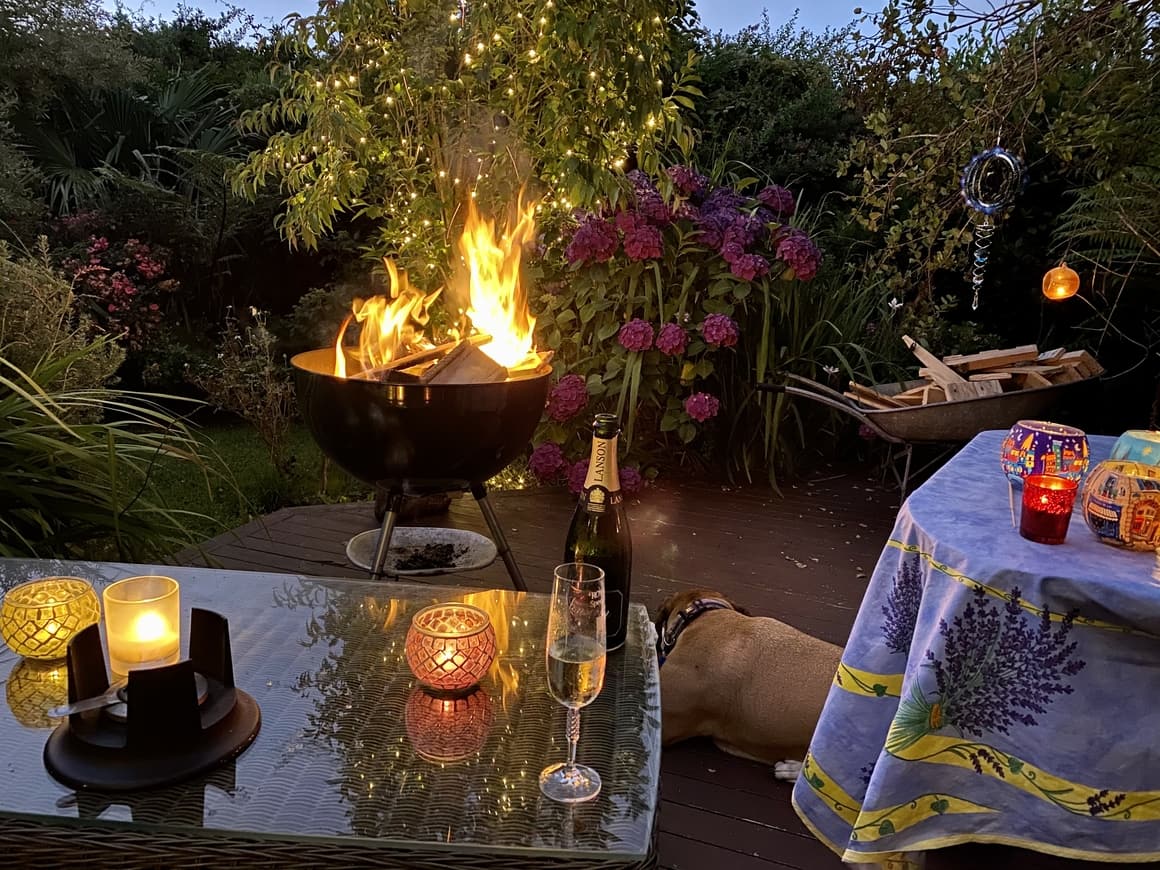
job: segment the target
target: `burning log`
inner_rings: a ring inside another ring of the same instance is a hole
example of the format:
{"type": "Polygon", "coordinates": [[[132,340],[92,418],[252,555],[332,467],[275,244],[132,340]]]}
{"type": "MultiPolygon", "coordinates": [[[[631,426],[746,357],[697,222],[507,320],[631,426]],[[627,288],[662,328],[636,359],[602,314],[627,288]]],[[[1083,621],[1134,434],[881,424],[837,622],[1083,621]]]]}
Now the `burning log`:
{"type": "Polygon", "coordinates": [[[419,376],[419,382],[426,385],[433,384],[462,384],[499,382],[508,379],[508,369],[496,362],[475,344],[469,341],[461,341],[419,376]]]}

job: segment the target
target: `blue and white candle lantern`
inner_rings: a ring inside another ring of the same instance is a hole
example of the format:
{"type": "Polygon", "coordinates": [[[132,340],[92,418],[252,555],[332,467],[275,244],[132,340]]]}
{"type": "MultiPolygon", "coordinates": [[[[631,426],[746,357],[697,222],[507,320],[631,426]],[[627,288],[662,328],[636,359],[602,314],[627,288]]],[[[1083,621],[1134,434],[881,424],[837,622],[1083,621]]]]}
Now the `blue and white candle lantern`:
{"type": "Polygon", "coordinates": [[[1034,474],[1049,474],[1080,481],[1088,470],[1090,459],[1088,442],[1084,432],[1076,428],[1043,421],[1022,420],[1012,427],[1002,445],[1000,458],[1003,471],[1012,482],[1021,485],[1024,477],[1034,474]]]}
{"type": "Polygon", "coordinates": [[[1160,431],[1152,430],[1131,430],[1124,432],[1114,444],[1110,459],[1128,461],[1150,466],[1160,465],[1160,431]]]}

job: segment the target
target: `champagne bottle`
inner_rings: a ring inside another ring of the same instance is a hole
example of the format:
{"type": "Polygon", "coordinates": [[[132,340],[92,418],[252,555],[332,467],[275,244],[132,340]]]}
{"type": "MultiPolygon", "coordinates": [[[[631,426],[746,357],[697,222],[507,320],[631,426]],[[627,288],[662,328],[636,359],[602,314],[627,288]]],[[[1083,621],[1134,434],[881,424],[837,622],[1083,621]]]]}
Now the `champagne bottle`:
{"type": "Polygon", "coordinates": [[[630,531],[620,489],[617,459],[618,419],[613,414],[598,414],[594,421],[591,455],[584,487],[570,525],[565,546],[564,561],[595,564],[604,571],[607,621],[607,647],[610,652],[623,646],[626,638],[630,588],[632,552],[630,531]]]}

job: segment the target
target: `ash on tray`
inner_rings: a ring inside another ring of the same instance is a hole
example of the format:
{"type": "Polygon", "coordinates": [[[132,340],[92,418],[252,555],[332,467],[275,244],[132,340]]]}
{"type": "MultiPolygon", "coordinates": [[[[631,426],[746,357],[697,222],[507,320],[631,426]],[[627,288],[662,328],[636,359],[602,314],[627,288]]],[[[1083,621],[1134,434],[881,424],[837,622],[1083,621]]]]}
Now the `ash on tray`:
{"type": "Polygon", "coordinates": [[[393,562],[393,569],[397,571],[415,571],[454,567],[467,552],[467,548],[449,543],[429,543],[419,547],[400,548],[393,562]]]}

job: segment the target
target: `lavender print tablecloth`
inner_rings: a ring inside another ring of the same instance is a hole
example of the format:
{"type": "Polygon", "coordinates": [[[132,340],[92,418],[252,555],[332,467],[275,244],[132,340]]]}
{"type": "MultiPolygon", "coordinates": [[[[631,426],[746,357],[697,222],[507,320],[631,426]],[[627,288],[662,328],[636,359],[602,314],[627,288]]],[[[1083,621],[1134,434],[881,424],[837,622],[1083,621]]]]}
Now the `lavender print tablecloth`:
{"type": "MultiPolygon", "coordinates": [[[[983,432],[907,500],[874,572],[793,797],[797,812],[814,832],[848,862],[875,862],[899,852],[915,852],[971,841],[1009,844],[1069,857],[1118,861],[1160,860],[1160,582],[1154,580],[1155,554],[1126,552],[1097,542],[1077,512],[1064,545],[1048,546],[1025,541],[1011,525],[1007,484],[998,464],[1002,432],[983,432]]],[[[1114,439],[1091,438],[1093,463],[1109,454],[1114,439]]]]}

